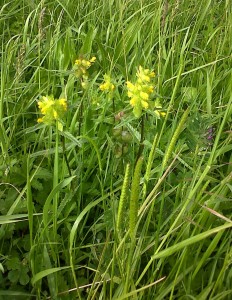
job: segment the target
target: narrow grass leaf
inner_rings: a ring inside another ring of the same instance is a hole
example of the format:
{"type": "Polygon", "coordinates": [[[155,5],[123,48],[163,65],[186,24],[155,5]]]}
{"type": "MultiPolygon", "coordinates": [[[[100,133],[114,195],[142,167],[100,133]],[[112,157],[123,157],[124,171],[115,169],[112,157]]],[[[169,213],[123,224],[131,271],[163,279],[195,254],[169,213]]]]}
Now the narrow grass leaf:
{"type": "Polygon", "coordinates": [[[70,266],[65,266],[67,267],[59,267],[55,268],[47,269],[36,274],[35,275],[32,279],[31,281],[33,285],[38,281],[49,275],[53,274],[60,271],[70,269],[70,266]]]}

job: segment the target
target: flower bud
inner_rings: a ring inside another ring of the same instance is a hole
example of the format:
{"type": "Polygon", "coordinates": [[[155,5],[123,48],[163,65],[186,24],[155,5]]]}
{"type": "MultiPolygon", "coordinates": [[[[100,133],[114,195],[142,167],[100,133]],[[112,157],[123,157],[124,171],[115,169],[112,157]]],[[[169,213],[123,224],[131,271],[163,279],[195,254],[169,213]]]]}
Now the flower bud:
{"type": "Polygon", "coordinates": [[[126,145],[124,145],[122,151],[123,154],[127,154],[129,150],[128,146],[126,145]]]}
{"type": "Polygon", "coordinates": [[[118,128],[113,128],[113,132],[112,132],[114,137],[118,137],[121,136],[122,131],[122,127],[118,128]]]}
{"type": "Polygon", "coordinates": [[[132,135],[127,131],[122,131],[121,134],[121,138],[123,142],[130,143],[132,140],[132,135]]]}
{"type": "Polygon", "coordinates": [[[115,149],[115,156],[116,158],[120,158],[122,155],[122,147],[118,145],[115,149]]]}

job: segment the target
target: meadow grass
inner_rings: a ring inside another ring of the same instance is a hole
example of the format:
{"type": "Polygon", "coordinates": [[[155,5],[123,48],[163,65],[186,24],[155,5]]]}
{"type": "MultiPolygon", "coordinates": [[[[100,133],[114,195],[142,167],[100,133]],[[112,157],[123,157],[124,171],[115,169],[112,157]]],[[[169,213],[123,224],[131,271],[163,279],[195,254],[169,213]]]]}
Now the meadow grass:
{"type": "Polygon", "coordinates": [[[232,299],[232,250],[231,246],[232,172],[231,116],[232,110],[232,9],[230,1],[128,0],[91,1],[37,0],[9,1],[3,0],[0,10],[1,78],[0,103],[0,177],[0,299],[153,299],[232,299]],[[134,86],[143,92],[148,90],[153,91],[132,100],[137,92],[134,86]],[[150,78],[141,83],[139,70],[150,78]],[[141,101],[140,106],[133,106],[133,101],[141,101]]]}

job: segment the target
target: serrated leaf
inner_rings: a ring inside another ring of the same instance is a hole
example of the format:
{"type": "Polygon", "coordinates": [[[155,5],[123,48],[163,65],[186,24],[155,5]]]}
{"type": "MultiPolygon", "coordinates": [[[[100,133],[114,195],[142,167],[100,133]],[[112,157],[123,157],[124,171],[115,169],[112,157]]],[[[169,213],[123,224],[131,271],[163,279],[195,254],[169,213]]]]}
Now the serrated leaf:
{"type": "Polygon", "coordinates": [[[33,179],[31,183],[31,186],[35,189],[39,191],[42,191],[43,189],[43,184],[36,179],[33,179]]]}
{"type": "Polygon", "coordinates": [[[34,178],[48,179],[52,178],[52,174],[49,170],[45,168],[40,167],[36,169],[36,175],[35,173],[34,178]]]}
{"type": "Polygon", "coordinates": [[[10,259],[6,262],[7,269],[10,270],[16,270],[20,269],[20,261],[18,257],[14,257],[10,259]]]}
{"type": "Polygon", "coordinates": [[[194,100],[196,98],[198,93],[196,88],[194,87],[182,87],[181,90],[183,94],[183,99],[185,102],[189,102],[194,100]]]}

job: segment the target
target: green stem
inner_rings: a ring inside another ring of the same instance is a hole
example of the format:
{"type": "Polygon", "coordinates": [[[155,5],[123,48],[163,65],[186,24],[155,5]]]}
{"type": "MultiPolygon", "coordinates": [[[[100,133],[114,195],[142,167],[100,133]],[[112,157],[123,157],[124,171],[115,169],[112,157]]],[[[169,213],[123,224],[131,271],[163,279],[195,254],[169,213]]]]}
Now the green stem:
{"type": "Polygon", "coordinates": [[[83,98],[80,104],[79,119],[78,135],[79,137],[81,134],[81,129],[83,118],[83,98]]]}
{"type": "Polygon", "coordinates": [[[140,156],[136,164],[132,181],[131,189],[130,202],[129,221],[129,228],[131,239],[131,240],[135,239],[136,233],[136,227],[138,216],[138,204],[140,193],[140,179],[142,166],[143,160],[142,156],[141,158],[140,156]]]}
{"type": "MultiPolygon", "coordinates": [[[[116,109],[115,108],[115,104],[114,97],[111,96],[112,98],[113,114],[114,116],[115,117],[115,113],[116,109]]],[[[115,122],[115,118],[114,119],[115,122]]]]}
{"type": "Polygon", "coordinates": [[[145,122],[144,117],[144,113],[141,117],[141,134],[139,147],[137,155],[136,162],[137,162],[139,158],[142,154],[144,147],[144,143],[143,145],[144,139],[144,126],[145,122]]]}
{"type": "MultiPolygon", "coordinates": [[[[56,139],[55,150],[54,167],[53,184],[53,189],[55,189],[58,184],[59,180],[59,141],[59,135],[58,124],[58,120],[56,123],[56,130],[55,135],[56,139]]],[[[53,208],[53,220],[54,238],[56,241],[57,223],[57,210],[59,193],[56,193],[54,197],[53,208]]]]}

